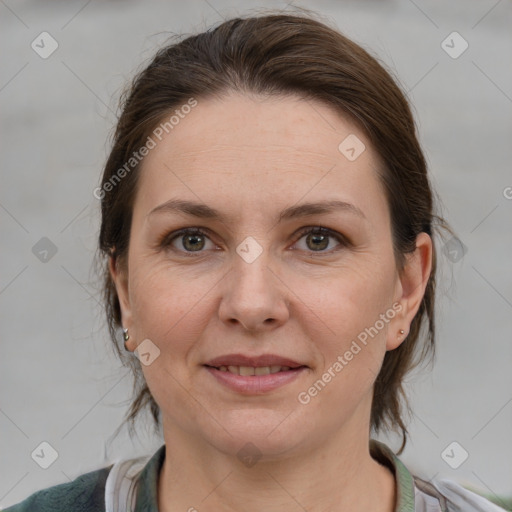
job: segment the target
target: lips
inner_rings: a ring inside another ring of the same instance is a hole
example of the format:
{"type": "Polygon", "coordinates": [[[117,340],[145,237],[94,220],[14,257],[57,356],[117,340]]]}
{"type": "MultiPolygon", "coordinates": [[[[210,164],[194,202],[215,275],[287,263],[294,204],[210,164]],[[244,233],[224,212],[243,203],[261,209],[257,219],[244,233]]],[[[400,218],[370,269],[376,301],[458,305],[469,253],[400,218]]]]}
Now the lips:
{"type": "Polygon", "coordinates": [[[259,395],[273,391],[294,381],[308,370],[308,366],[291,359],[272,354],[268,354],[252,357],[241,354],[229,354],[212,359],[203,365],[210,375],[214,377],[216,381],[235,392],[246,395],[259,395]]]}
{"type": "Polygon", "coordinates": [[[222,367],[230,368],[229,367],[261,368],[266,367],[287,367],[287,369],[292,369],[304,366],[307,366],[298,362],[287,358],[272,354],[266,354],[252,357],[241,354],[230,354],[217,357],[206,362],[205,365],[219,369],[222,367]]]}
{"type": "Polygon", "coordinates": [[[217,369],[223,372],[228,372],[236,375],[249,376],[256,376],[272,374],[278,373],[282,371],[289,371],[291,368],[288,366],[273,365],[269,366],[255,366],[257,367],[249,366],[237,366],[231,365],[227,366],[223,365],[217,368],[217,369]]]}

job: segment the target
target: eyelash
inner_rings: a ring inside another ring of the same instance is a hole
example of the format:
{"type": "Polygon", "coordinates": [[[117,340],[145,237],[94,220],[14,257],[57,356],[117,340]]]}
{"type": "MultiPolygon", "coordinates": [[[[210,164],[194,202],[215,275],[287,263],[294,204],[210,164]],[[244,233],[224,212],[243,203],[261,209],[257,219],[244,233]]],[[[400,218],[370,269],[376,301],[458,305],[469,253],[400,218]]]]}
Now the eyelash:
{"type": "MultiPolygon", "coordinates": [[[[297,235],[296,243],[303,237],[311,233],[317,235],[322,235],[334,238],[339,242],[342,247],[348,247],[352,245],[349,240],[339,233],[328,228],[317,226],[310,226],[301,229],[297,235]]],[[[200,228],[185,228],[163,236],[158,243],[159,248],[169,248],[174,240],[185,235],[192,235],[203,236],[209,238],[208,232],[200,228]]],[[[194,257],[195,253],[200,254],[204,253],[206,251],[183,251],[172,248],[172,250],[185,254],[189,257],[194,257]]],[[[328,251],[308,251],[313,254],[330,254],[339,250],[335,248],[328,251]]]]}

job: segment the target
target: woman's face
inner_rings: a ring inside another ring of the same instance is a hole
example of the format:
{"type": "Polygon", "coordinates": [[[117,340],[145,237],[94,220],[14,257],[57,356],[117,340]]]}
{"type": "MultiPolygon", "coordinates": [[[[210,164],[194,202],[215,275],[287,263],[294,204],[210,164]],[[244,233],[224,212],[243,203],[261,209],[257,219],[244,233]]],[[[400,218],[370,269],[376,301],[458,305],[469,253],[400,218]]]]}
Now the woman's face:
{"type": "Polygon", "coordinates": [[[395,348],[403,340],[396,335],[401,328],[407,330],[423,294],[398,276],[393,253],[389,212],[383,189],[377,177],[378,159],[365,135],[353,124],[326,105],[292,96],[268,99],[232,94],[221,99],[204,99],[168,131],[144,159],[134,207],[127,268],[120,272],[112,268],[121,302],[124,326],[129,328],[132,351],[138,344],[145,379],[162,412],[164,434],[192,436],[226,453],[236,453],[249,441],[265,454],[292,453],[319,445],[335,435],[368,435],[372,388],[387,350],[395,348]],[[177,201],[195,203],[197,207],[175,208],[177,201]],[[184,229],[201,229],[201,233],[177,234],[184,229]]]}

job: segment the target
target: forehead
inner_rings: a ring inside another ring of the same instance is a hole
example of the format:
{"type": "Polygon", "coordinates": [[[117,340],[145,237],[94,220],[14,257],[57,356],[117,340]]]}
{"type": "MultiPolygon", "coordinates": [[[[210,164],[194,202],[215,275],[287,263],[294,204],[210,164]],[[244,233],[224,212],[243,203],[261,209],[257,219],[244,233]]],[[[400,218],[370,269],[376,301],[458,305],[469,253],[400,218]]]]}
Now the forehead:
{"type": "Polygon", "coordinates": [[[249,151],[256,156],[261,154],[280,153],[284,159],[308,157],[305,164],[311,161],[327,163],[338,160],[340,155],[339,143],[351,134],[363,138],[361,131],[346,116],[342,116],[331,107],[318,101],[310,100],[291,95],[264,97],[256,95],[245,95],[231,92],[220,98],[199,99],[195,108],[179,117],[173,115],[174,126],[165,123],[172,116],[166,116],[156,130],[159,137],[157,150],[150,154],[161,153],[177,158],[188,159],[198,157],[206,150],[216,152],[215,158],[230,157],[229,151],[249,151]]]}
{"type": "Polygon", "coordinates": [[[385,199],[377,177],[378,158],[364,134],[354,123],[323,103],[294,96],[265,97],[232,93],[221,98],[197,99],[197,105],[166,125],[167,117],[151,136],[156,144],[142,162],[139,190],[146,210],[177,195],[223,207],[246,206],[265,207],[278,204],[288,205],[306,195],[312,200],[337,191],[346,199],[350,196],[363,209],[385,199]],[[230,205],[223,204],[221,199],[230,194],[230,205]]]}

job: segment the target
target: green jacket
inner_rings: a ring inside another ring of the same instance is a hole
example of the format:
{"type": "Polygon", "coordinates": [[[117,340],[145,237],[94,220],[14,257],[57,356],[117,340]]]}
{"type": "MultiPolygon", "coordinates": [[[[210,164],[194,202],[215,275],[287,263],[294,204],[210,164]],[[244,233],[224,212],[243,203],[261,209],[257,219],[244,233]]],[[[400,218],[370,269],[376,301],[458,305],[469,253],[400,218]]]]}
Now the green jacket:
{"type": "MultiPolygon", "coordinates": [[[[122,481],[128,498],[124,497],[124,502],[135,502],[134,509],[130,506],[125,508],[131,512],[158,512],[157,488],[160,470],[165,458],[165,443],[154,455],[142,463],[140,459],[122,462],[81,475],[71,482],[58,485],[36,492],[20,503],[4,510],[4,512],[108,512],[122,510],[110,505],[106,508],[106,487],[117,496],[122,493],[122,481]],[[138,461],[140,469],[129,479],[123,479],[123,469],[138,461]],[[108,475],[114,466],[117,467],[107,485],[108,475]],[[130,487],[132,494],[128,494],[127,481],[130,487]]],[[[445,480],[430,483],[412,475],[391,450],[383,443],[371,439],[370,450],[373,458],[390,468],[394,472],[397,485],[397,501],[395,512],[502,512],[502,509],[453,482],[445,480]]]]}

